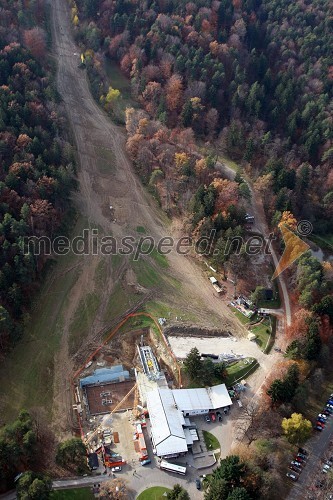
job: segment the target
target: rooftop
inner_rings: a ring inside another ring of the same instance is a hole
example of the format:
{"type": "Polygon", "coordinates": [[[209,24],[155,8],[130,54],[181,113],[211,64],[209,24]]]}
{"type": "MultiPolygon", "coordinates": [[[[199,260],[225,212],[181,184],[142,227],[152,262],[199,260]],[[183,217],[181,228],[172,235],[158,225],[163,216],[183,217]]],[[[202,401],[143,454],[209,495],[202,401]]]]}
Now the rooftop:
{"type": "Polygon", "coordinates": [[[158,456],[163,456],[187,452],[187,444],[183,426],[185,423],[184,418],[180,410],[176,408],[175,402],[173,396],[172,391],[168,389],[156,389],[147,393],[147,405],[150,419],[153,442],[158,456]]]}
{"type": "Polygon", "coordinates": [[[220,384],[215,386],[206,388],[184,389],[176,389],[172,390],[174,398],[179,409],[185,412],[192,410],[203,410],[216,409],[231,405],[232,403],[225,384],[220,384]]]}

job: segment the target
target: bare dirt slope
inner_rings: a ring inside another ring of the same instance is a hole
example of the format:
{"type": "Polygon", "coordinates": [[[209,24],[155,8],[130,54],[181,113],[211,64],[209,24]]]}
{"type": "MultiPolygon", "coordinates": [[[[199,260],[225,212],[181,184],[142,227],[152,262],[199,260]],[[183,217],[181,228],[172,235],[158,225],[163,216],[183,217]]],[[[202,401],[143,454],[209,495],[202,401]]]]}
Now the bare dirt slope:
{"type": "MultiPolygon", "coordinates": [[[[52,12],[54,52],[58,67],[57,76],[57,86],[66,108],[77,146],[79,161],[78,175],[79,187],[74,200],[77,208],[82,214],[87,222],[87,227],[99,227],[104,234],[111,235],[119,240],[124,236],[131,235],[138,237],[137,226],[144,226],[148,235],[153,236],[156,240],[170,234],[170,226],[165,216],[144,190],[134,172],[131,164],[125,153],[125,135],[122,129],[115,125],[94,101],[91,95],[85,70],[79,69],[79,50],[72,39],[70,20],[70,11],[66,0],[52,0],[52,12]],[[100,156],[103,151],[110,151],[113,160],[109,170],[100,168],[100,156]],[[115,209],[111,217],[110,205],[115,209]]],[[[214,296],[210,283],[192,260],[174,251],[168,256],[169,267],[165,272],[174,277],[181,286],[180,290],[168,290],[165,299],[170,301],[177,300],[178,307],[191,308],[208,326],[214,316],[215,325],[217,317],[220,329],[227,329],[236,334],[244,335],[244,329],[236,320],[223,301],[214,296]]],[[[80,258],[79,265],[80,269],[79,276],[72,288],[62,312],[63,320],[63,330],[59,353],[55,361],[55,399],[54,420],[58,429],[64,431],[68,426],[67,416],[70,409],[68,382],[73,366],[68,347],[70,326],[75,312],[88,294],[94,291],[94,273],[102,257],[90,255],[80,258]]],[[[108,267],[112,266],[112,260],[108,259],[104,273],[108,279],[100,290],[100,307],[91,326],[91,338],[96,338],[96,334],[106,321],[102,314],[105,309],[105,303],[116,285],[114,273],[108,267]]]]}

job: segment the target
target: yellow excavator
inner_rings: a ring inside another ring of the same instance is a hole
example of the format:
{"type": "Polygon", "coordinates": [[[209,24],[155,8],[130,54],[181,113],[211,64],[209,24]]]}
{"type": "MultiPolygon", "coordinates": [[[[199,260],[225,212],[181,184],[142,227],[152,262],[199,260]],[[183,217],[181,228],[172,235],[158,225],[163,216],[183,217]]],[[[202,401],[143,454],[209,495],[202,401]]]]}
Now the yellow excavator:
{"type": "Polygon", "coordinates": [[[81,61],[79,65],[79,68],[82,69],[86,68],[86,61],[85,56],[82,52],[80,56],[81,60],[81,61]]]}

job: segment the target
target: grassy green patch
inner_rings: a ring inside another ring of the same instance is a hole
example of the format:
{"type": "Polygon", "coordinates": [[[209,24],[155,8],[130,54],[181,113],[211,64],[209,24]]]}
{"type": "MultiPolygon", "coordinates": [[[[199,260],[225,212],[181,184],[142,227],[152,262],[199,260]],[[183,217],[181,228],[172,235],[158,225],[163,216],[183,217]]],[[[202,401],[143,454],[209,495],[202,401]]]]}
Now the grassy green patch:
{"type": "Polygon", "coordinates": [[[94,281],[96,286],[99,287],[104,285],[106,281],[107,276],[106,271],[107,267],[107,263],[105,259],[101,259],[103,260],[100,260],[96,268],[95,272],[94,281]]]}
{"type": "Polygon", "coordinates": [[[142,226],[137,226],[136,229],[137,232],[141,234],[146,234],[146,229],[142,226]]]}
{"type": "Polygon", "coordinates": [[[110,84],[113,88],[118,89],[121,93],[121,95],[114,107],[113,111],[116,119],[120,121],[121,123],[125,123],[125,111],[127,107],[132,107],[137,108],[138,104],[131,96],[131,88],[130,81],[121,71],[118,65],[113,61],[107,58],[105,64],[106,73],[110,84]]]}
{"type": "Polygon", "coordinates": [[[123,258],[123,256],[119,254],[112,254],[111,257],[111,264],[112,270],[116,270],[119,268],[123,258]]]}
{"type": "Polygon", "coordinates": [[[142,250],[143,254],[151,256],[155,262],[158,266],[164,268],[168,268],[169,266],[167,259],[167,258],[164,254],[159,252],[156,248],[153,248],[150,252],[150,245],[144,243],[141,245],[140,243],[140,247],[142,250]]]}
{"type": "Polygon", "coordinates": [[[139,494],[137,498],[137,500],[163,500],[167,497],[163,494],[170,492],[171,490],[165,487],[160,486],[156,486],[147,489],[139,494]]]}
{"type": "MultiPolygon", "coordinates": [[[[43,273],[42,285],[35,297],[31,309],[30,317],[26,322],[25,332],[17,344],[0,363],[1,407],[1,420],[8,421],[14,418],[22,407],[28,409],[35,407],[44,407],[48,409],[46,414],[51,421],[53,398],[53,376],[55,356],[59,348],[63,330],[63,314],[66,309],[71,292],[79,276],[82,257],[70,253],[60,257],[48,266],[48,271],[43,273]]],[[[79,216],[71,233],[71,238],[82,235],[82,231],[87,225],[86,219],[79,216]]]]}
{"type": "Polygon", "coordinates": [[[268,300],[260,300],[258,306],[260,308],[275,309],[279,309],[281,306],[281,302],[280,298],[276,298],[278,299],[268,300]]]}
{"type": "Polygon", "coordinates": [[[71,353],[75,353],[81,343],[83,337],[86,335],[94,320],[100,304],[100,299],[98,295],[94,292],[92,293],[88,293],[85,298],[81,300],[75,312],[74,317],[70,325],[69,330],[69,344],[71,353]]]}
{"type": "Polygon", "coordinates": [[[153,331],[157,337],[161,336],[157,327],[151,318],[144,316],[136,316],[138,317],[133,317],[128,320],[119,330],[119,333],[124,332],[128,332],[132,330],[136,330],[138,329],[150,327],[153,331]]]}
{"type": "Polygon", "coordinates": [[[228,366],[227,369],[228,375],[225,382],[227,386],[233,385],[235,383],[239,381],[243,378],[245,378],[255,371],[259,366],[257,360],[253,358],[247,358],[244,360],[238,361],[228,366]]]}
{"type": "Polygon", "coordinates": [[[181,318],[183,322],[184,321],[198,322],[198,318],[193,314],[173,306],[159,301],[150,301],[145,304],[145,310],[149,313],[156,318],[162,317],[167,319],[167,321],[173,321],[177,318],[181,318]]]}
{"type": "Polygon", "coordinates": [[[79,267],[74,267],[73,256],[69,254],[60,258],[46,276],[40,292],[36,295],[30,318],[27,322],[24,334],[15,347],[0,363],[1,406],[1,419],[7,421],[16,416],[19,410],[23,407],[27,409],[34,407],[42,406],[50,409],[47,413],[50,418],[53,398],[53,371],[54,357],[59,347],[63,329],[63,312],[67,304],[67,299],[79,275],[79,267]]]}
{"type": "Polygon", "coordinates": [[[218,161],[225,164],[235,172],[237,172],[239,168],[239,165],[235,162],[226,156],[224,155],[219,155],[218,157],[218,161]]]}
{"type": "Polygon", "coordinates": [[[264,319],[261,323],[251,328],[251,332],[255,334],[256,336],[256,341],[261,350],[265,350],[266,347],[271,334],[271,327],[270,320],[268,319],[264,319]]]}
{"type": "Polygon", "coordinates": [[[117,283],[114,289],[112,294],[110,295],[104,316],[104,321],[108,322],[114,318],[122,314],[139,300],[138,296],[123,289],[120,283],[117,283]]]}
{"type": "Polygon", "coordinates": [[[235,308],[236,307],[230,306],[231,309],[235,315],[239,320],[242,324],[247,324],[253,321],[254,321],[255,317],[254,314],[251,319],[249,318],[248,318],[235,308]]]}
{"type": "Polygon", "coordinates": [[[94,148],[97,156],[97,166],[101,174],[107,174],[115,171],[115,156],[113,152],[109,149],[107,149],[99,146],[94,148]]]}
{"type": "Polygon", "coordinates": [[[161,284],[161,278],[155,268],[145,260],[139,257],[139,260],[131,262],[138,282],[141,286],[149,288],[161,284]]]}
{"type": "Polygon", "coordinates": [[[218,440],[214,435],[207,431],[203,430],[203,435],[206,446],[208,450],[213,450],[218,449],[220,448],[220,444],[218,440]]]}
{"type": "Polygon", "coordinates": [[[94,499],[94,496],[90,488],[74,488],[76,489],[57,490],[53,490],[50,495],[50,499],[53,500],[90,500],[94,499]]]}
{"type": "Polygon", "coordinates": [[[165,269],[169,267],[169,262],[168,264],[167,257],[163,254],[159,253],[157,249],[154,248],[150,255],[151,255],[155,262],[161,267],[165,269]]]}

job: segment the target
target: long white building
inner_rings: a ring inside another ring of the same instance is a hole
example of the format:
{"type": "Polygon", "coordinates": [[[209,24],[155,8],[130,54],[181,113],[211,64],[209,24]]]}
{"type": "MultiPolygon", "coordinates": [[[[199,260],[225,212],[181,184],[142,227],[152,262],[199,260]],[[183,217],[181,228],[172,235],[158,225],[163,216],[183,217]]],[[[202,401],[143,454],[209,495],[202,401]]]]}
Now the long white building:
{"type": "Polygon", "coordinates": [[[151,429],[151,437],[156,455],[160,457],[168,457],[181,455],[187,453],[188,449],[197,438],[194,430],[190,429],[191,425],[187,417],[207,414],[211,411],[217,410],[231,405],[232,403],[225,384],[221,384],[213,387],[193,389],[178,389],[172,390],[168,388],[157,388],[147,393],[147,407],[149,414],[151,429]]]}

